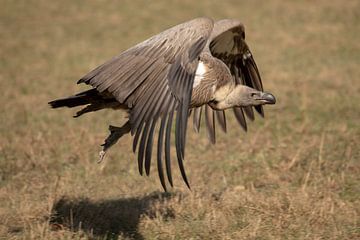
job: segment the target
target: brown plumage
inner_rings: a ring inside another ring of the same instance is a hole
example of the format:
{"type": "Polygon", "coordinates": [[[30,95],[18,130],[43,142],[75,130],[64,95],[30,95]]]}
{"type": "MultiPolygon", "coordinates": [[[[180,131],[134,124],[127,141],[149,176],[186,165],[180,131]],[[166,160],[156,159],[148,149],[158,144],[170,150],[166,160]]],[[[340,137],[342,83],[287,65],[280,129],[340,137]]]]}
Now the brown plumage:
{"type": "Polygon", "coordinates": [[[173,186],[171,170],[170,146],[172,122],[175,121],[175,145],[179,168],[185,183],[189,186],[183,164],[188,115],[193,111],[193,121],[195,130],[199,131],[202,111],[205,107],[205,122],[210,140],[215,144],[215,117],[222,130],[226,132],[225,110],[232,108],[238,121],[243,128],[247,129],[244,113],[252,120],[254,119],[253,106],[260,115],[264,116],[262,105],[275,103],[275,97],[268,93],[264,93],[260,75],[251,53],[245,41],[245,34],[243,25],[239,21],[230,19],[214,22],[207,18],[197,18],[169,29],[127,50],[93,70],[78,81],[92,86],[94,88],[70,97],[49,102],[52,108],[88,105],[77,113],[76,117],[88,112],[95,111],[106,108],[121,109],[128,111],[130,119],[121,127],[110,126],[110,135],[105,141],[101,155],[102,160],[106,150],[114,144],[123,135],[130,132],[134,136],[133,145],[133,151],[138,150],[138,167],[141,175],[145,166],[146,175],[150,174],[151,159],[154,142],[157,147],[157,165],[159,177],[162,185],[166,191],[163,157],[168,181],[173,186]],[[156,132],[158,137],[154,139],[156,132]]]}

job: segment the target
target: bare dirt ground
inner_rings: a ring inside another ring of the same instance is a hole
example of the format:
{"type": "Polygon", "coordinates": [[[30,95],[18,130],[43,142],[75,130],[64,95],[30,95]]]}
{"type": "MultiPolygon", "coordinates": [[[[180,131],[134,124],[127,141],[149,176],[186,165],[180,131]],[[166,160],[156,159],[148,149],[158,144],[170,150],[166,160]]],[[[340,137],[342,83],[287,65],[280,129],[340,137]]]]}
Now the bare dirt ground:
{"type": "Polygon", "coordinates": [[[0,239],[244,239],[360,239],[360,3],[356,1],[264,1],[120,1],[24,1],[2,0],[0,12],[0,239]],[[87,115],[78,119],[72,119],[73,109],[52,110],[46,105],[49,100],[75,93],[87,87],[75,85],[77,80],[90,70],[123,50],[169,27],[198,16],[208,16],[216,19],[237,18],[244,22],[247,32],[247,39],[261,72],[265,89],[275,94],[278,101],[276,105],[265,107],[265,119],[258,118],[249,125],[249,132],[243,132],[233,117],[229,117],[227,135],[218,131],[216,146],[210,144],[203,128],[200,135],[188,130],[185,165],[192,188],[188,190],[182,181],[174,163],[175,189],[163,194],[154,164],[150,178],[138,175],[137,163],[131,151],[131,137],[125,137],[109,151],[103,164],[96,163],[101,144],[108,133],[108,124],[120,125],[125,119],[123,113],[110,110],[87,115]]]}

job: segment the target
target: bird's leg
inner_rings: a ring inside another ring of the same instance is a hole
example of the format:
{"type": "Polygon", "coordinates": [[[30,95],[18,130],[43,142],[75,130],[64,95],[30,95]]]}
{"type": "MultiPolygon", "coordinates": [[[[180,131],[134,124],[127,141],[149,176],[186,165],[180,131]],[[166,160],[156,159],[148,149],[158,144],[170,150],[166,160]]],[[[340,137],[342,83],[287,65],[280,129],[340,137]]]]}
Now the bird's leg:
{"type": "Polygon", "coordinates": [[[101,145],[103,148],[101,152],[100,150],[98,163],[100,163],[103,159],[107,150],[112,146],[125,134],[129,133],[131,129],[131,126],[129,121],[127,121],[122,127],[118,127],[110,125],[109,127],[110,135],[106,138],[104,143],[101,145]]]}

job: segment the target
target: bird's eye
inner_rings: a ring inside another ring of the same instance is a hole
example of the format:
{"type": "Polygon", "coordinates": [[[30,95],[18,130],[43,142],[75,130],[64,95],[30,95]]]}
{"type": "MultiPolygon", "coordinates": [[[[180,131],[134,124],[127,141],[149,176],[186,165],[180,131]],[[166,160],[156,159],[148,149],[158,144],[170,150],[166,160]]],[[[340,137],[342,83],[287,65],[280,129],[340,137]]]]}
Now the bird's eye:
{"type": "Polygon", "coordinates": [[[251,93],[251,97],[255,97],[257,94],[258,93],[251,93]]]}

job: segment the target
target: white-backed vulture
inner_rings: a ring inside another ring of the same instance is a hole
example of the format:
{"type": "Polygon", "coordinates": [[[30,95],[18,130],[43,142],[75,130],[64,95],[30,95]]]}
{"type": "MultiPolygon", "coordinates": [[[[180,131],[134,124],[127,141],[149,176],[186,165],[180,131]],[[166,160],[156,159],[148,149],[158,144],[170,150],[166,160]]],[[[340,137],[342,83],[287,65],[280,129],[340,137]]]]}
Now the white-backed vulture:
{"type": "Polygon", "coordinates": [[[178,163],[184,181],[189,186],[183,164],[185,153],[185,143],[188,117],[193,112],[193,120],[195,131],[199,130],[202,111],[205,107],[205,122],[210,140],[215,144],[215,117],[222,128],[226,132],[225,110],[232,109],[237,120],[245,131],[247,127],[244,112],[250,120],[254,119],[253,106],[260,115],[264,117],[263,104],[275,104],[275,98],[272,94],[264,92],[262,83],[257,66],[246,42],[244,26],[237,20],[227,19],[214,22],[208,18],[197,18],[171,28],[121,53],[93,70],[80,79],[77,83],[84,83],[90,85],[91,89],[66,98],[55,100],[48,103],[54,108],[87,105],[76,113],[75,118],[85,113],[107,108],[127,110],[129,119],[122,127],[109,126],[110,134],[103,145],[103,149],[100,153],[101,160],[107,149],[115,143],[123,134],[130,133],[133,137],[133,151],[138,150],[138,167],[141,175],[145,166],[146,175],[150,174],[151,158],[155,133],[157,133],[157,165],[159,177],[162,185],[166,191],[165,177],[163,171],[163,157],[165,157],[165,165],[168,181],[173,186],[171,171],[170,148],[172,123],[175,122],[175,144],[178,163]]]}

